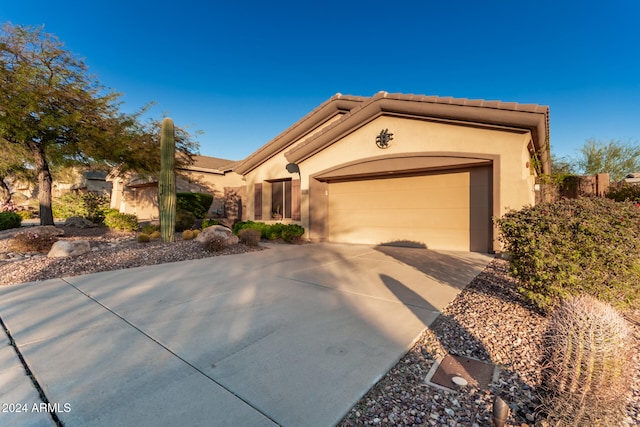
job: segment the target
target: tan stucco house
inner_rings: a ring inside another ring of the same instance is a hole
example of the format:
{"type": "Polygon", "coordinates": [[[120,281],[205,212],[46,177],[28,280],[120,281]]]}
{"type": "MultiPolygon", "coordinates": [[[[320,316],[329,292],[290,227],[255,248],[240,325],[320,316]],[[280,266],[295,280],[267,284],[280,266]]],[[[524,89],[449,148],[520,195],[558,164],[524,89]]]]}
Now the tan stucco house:
{"type": "MultiPolygon", "coordinates": [[[[236,161],[205,156],[193,156],[193,163],[177,171],[176,188],[178,192],[198,192],[210,194],[214,197],[208,216],[213,217],[233,217],[238,220],[243,219],[243,211],[242,200],[246,199],[244,183],[242,177],[233,171],[236,161]]],[[[115,171],[106,178],[112,182],[111,207],[124,213],[135,214],[139,220],[154,220],[159,218],[158,201],[158,183],[156,178],[140,176],[135,174],[121,175],[115,171]]]]}
{"type": "Polygon", "coordinates": [[[492,252],[500,248],[492,218],[535,202],[534,187],[536,175],[549,172],[550,163],[549,138],[549,109],[545,106],[380,92],[372,97],[334,95],[281,134],[233,167],[234,172],[244,177],[247,192],[246,215],[248,219],[267,222],[282,217],[282,221],[303,225],[308,240],[376,244],[418,244],[434,249],[492,252]]]}

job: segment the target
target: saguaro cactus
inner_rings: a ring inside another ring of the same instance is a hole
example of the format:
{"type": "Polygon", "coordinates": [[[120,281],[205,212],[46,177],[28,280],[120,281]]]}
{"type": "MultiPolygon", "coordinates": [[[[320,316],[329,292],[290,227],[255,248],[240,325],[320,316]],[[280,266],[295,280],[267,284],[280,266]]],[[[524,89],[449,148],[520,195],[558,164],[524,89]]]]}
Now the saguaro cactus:
{"type": "Polygon", "coordinates": [[[176,192],[175,163],[175,131],[173,121],[169,118],[165,118],[162,123],[160,144],[161,154],[161,165],[159,181],[159,208],[161,237],[163,242],[170,242],[174,241],[174,237],[176,214],[176,192]]]}
{"type": "Polygon", "coordinates": [[[633,365],[631,361],[631,332],[625,320],[609,305],[587,296],[572,298],[562,303],[553,314],[550,320],[545,338],[544,355],[545,357],[541,388],[541,400],[552,426],[608,426],[621,425],[626,415],[625,406],[632,382],[633,365]]]}

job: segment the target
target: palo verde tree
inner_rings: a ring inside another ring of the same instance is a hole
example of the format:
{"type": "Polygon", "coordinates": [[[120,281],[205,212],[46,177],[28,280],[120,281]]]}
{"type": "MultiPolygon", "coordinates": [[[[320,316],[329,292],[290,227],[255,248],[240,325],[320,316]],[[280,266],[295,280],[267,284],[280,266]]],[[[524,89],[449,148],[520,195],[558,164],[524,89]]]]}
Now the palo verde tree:
{"type": "Polygon", "coordinates": [[[609,173],[611,181],[618,181],[624,178],[628,173],[640,171],[640,144],[635,143],[612,140],[607,143],[594,139],[590,139],[585,142],[578,155],[571,163],[573,168],[587,175],[594,175],[600,173],[609,173]]]}
{"type": "MultiPolygon", "coordinates": [[[[133,114],[119,113],[118,94],[107,90],[91,75],[83,61],[64,48],[64,44],[54,36],[44,32],[42,27],[23,27],[6,23],[0,33],[0,150],[10,143],[26,148],[37,176],[41,225],[53,225],[52,205],[52,166],[66,166],[80,163],[107,167],[120,166],[119,171],[136,170],[151,172],[159,170],[157,124],[152,121],[143,123],[139,120],[145,109],[133,114]]],[[[179,150],[186,154],[180,161],[189,161],[191,149],[198,147],[184,132],[179,150]]]]}

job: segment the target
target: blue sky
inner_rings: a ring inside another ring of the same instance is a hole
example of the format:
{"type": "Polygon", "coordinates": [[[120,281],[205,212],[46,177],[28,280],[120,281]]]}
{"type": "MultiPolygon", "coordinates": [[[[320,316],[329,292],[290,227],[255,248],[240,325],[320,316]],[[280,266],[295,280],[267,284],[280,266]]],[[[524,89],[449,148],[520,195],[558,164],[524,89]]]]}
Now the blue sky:
{"type": "Polygon", "coordinates": [[[205,132],[199,138],[201,154],[237,160],[246,157],[335,93],[369,96],[383,91],[550,105],[552,152],[561,157],[574,155],[588,138],[640,143],[640,4],[637,0],[581,1],[546,0],[530,1],[377,1],[233,1],[61,0],[0,1],[0,22],[27,25],[45,25],[45,30],[58,36],[70,51],[83,58],[102,84],[123,94],[123,111],[134,111],[151,101],[157,102],[149,114],[157,119],[168,113],[178,125],[205,132]]]}

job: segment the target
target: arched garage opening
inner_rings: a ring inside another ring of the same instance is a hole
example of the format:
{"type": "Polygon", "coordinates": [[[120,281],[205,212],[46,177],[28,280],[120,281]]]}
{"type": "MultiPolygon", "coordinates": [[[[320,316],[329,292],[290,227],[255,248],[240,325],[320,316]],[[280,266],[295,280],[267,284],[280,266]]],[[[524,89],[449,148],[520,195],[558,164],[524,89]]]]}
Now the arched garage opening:
{"type": "Polygon", "coordinates": [[[350,243],[420,245],[431,249],[488,252],[492,251],[493,236],[491,219],[493,210],[493,160],[474,157],[431,155],[414,155],[389,158],[370,159],[336,167],[313,176],[310,185],[311,232],[323,240],[350,243]],[[315,207],[323,216],[313,214],[315,207]]]}

